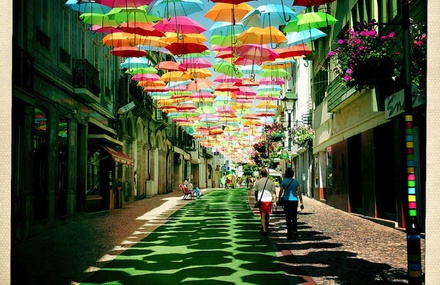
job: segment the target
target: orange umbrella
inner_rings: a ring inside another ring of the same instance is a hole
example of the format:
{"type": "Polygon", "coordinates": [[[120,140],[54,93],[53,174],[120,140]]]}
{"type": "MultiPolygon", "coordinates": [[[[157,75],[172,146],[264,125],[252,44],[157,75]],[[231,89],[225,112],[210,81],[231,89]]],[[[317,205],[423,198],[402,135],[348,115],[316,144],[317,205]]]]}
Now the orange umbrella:
{"type": "Polygon", "coordinates": [[[209,79],[203,78],[196,78],[195,80],[188,84],[187,90],[191,90],[200,91],[201,89],[210,88],[213,84],[214,86],[214,82],[210,81],[209,79]]]}
{"type": "Polygon", "coordinates": [[[214,21],[229,22],[233,23],[238,22],[249,12],[254,8],[246,3],[235,4],[223,3],[217,3],[203,16],[214,21]]]}
{"type": "Polygon", "coordinates": [[[155,67],[159,69],[173,71],[184,71],[185,69],[179,65],[180,64],[174,61],[161,61],[163,62],[159,62],[155,67]]]}
{"type": "Polygon", "coordinates": [[[165,82],[176,81],[186,81],[187,79],[188,78],[184,77],[184,72],[182,71],[169,71],[161,76],[160,79],[165,82]]]}
{"type": "Polygon", "coordinates": [[[102,43],[107,46],[119,47],[122,46],[130,46],[131,41],[130,38],[131,36],[132,38],[132,34],[123,32],[114,32],[116,33],[111,33],[107,35],[102,38],[102,43]]]}
{"type": "Polygon", "coordinates": [[[237,38],[237,40],[244,44],[252,43],[255,44],[279,44],[287,40],[286,36],[279,30],[272,26],[263,28],[257,27],[251,27],[247,30],[243,31],[237,38]]]}
{"type": "Polygon", "coordinates": [[[170,32],[166,32],[164,37],[161,39],[165,42],[170,43],[178,43],[176,42],[183,43],[202,43],[206,41],[207,41],[207,39],[204,35],[200,34],[179,34],[170,32]]]}

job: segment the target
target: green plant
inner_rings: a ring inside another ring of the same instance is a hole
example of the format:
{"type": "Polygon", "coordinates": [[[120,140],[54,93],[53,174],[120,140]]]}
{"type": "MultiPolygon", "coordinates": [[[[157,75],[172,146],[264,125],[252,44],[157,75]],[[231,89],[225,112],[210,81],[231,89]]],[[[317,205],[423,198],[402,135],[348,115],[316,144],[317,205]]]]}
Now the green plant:
{"type": "Polygon", "coordinates": [[[315,135],[315,131],[308,125],[299,124],[295,124],[292,129],[292,138],[293,142],[301,147],[306,147],[310,145],[313,141],[315,135]]]}
{"type": "Polygon", "coordinates": [[[375,83],[375,77],[378,76],[382,78],[394,76],[398,76],[398,69],[395,68],[394,63],[399,59],[399,53],[396,49],[394,32],[381,36],[376,32],[377,27],[373,21],[355,28],[346,30],[338,40],[336,48],[328,53],[327,58],[334,58],[336,64],[333,70],[341,79],[342,83],[360,90],[366,88],[371,88],[375,83]]]}

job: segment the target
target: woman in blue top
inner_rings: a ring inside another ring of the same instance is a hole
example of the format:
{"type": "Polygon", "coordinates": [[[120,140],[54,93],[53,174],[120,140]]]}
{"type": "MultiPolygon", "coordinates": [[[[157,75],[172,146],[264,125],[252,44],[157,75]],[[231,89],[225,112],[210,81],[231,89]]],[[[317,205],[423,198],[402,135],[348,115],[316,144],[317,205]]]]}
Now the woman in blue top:
{"type": "Polygon", "coordinates": [[[297,226],[297,216],[298,202],[299,200],[302,209],[304,208],[303,203],[299,182],[293,178],[294,174],[293,168],[288,167],[285,172],[285,177],[280,185],[280,190],[279,197],[283,200],[285,216],[286,216],[287,234],[287,239],[298,239],[297,226]]]}

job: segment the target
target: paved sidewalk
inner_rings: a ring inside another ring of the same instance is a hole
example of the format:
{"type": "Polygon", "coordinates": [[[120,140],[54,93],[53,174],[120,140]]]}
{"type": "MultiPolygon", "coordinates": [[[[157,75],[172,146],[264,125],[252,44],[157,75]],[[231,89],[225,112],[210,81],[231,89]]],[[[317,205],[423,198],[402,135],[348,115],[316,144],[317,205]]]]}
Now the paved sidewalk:
{"type": "MultiPolygon", "coordinates": [[[[306,284],[324,284],[328,285],[337,284],[369,285],[374,284],[407,284],[406,274],[407,266],[407,252],[406,233],[401,230],[392,228],[334,208],[316,200],[304,197],[305,209],[299,213],[298,222],[299,233],[300,237],[298,241],[287,241],[286,236],[286,230],[283,214],[279,213],[272,216],[272,231],[271,236],[275,244],[281,249],[281,253],[285,256],[285,266],[290,267],[296,275],[309,275],[313,280],[306,284]]],[[[422,239],[422,267],[424,273],[424,239],[422,239]]]]}
{"type": "MultiPolygon", "coordinates": [[[[274,213],[271,218],[270,237],[286,272],[305,280],[305,284],[406,284],[406,234],[402,231],[378,224],[333,208],[315,200],[304,197],[305,209],[299,216],[300,239],[294,242],[285,240],[286,232],[282,213],[274,213]]],[[[183,201],[181,191],[175,192],[138,201],[125,205],[120,209],[90,214],[84,217],[53,229],[34,237],[23,243],[13,244],[13,273],[16,278],[12,284],[76,284],[127,248],[141,240],[166,221],[168,217],[190,201],[183,201]]],[[[424,240],[422,240],[422,250],[424,247],[424,240]]]]}

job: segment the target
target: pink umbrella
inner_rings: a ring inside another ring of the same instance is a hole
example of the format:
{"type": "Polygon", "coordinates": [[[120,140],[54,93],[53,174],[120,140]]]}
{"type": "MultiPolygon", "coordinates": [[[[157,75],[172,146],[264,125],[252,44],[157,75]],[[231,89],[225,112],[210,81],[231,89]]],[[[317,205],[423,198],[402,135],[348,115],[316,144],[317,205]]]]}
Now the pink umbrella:
{"type": "Polygon", "coordinates": [[[247,87],[240,86],[238,91],[232,92],[237,95],[239,95],[254,96],[258,93],[256,91],[251,88],[247,87]]]}
{"type": "Polygon", "coordinates": [[[141,81],[155,81],[160,79],[160,76],[156,74],[137,74],[132,77],[132,80],[141,81]]]}
{"type": "Polygon", "coordinates": [[[265,77],[261,79],[260,82],[261,85],[280,85],[285,84],[285,80],[282,78],[276,78],[278,77],[273,78],[267,77],[265,77]]]}
{"type": "Polygon", "coordinates": [[[232,77],[224,74],[221,74],[215,78],[214,81],[214,82],[223,83],[235,83],[241,81],[241,79],[236,77],[232,77]]]}
{"type": "Polygon", "coordinates": [[[187,58],[182,61],[179,66],[182,67],[186,69],[193,68],[207,68],[212,67],[212,63],[206,59],[202,58],[187,58]]]}
{"type": "Polygon", "coordinates": [[[251,44],[247,44],[245,45],[241,45],[236,48],[236,51],[240,58],[247,59],[257,62],[271,61],[275,60],[278,56],[278,55],[273,49],[266,45],[251,44]]]}
{"type": "Polygon", "coordinates": [[[209,79],[203,78],[196,78],[195,80],[188,84],[187,90],[191,90],[200,91],[201,89],[210,88],[213,84],[214,86],[214,82],[210,81],[209,79]]]}
{"type": "Polygon", "coordinates": [[[171,32],[179,34],[199,34],[206,31],[206,30],[201,24],[194,20],[188,17],[184,16],[177,16],[175,17],[171,17],[168,21],[167,17],[157,23],[152,27],[158,30],[164,32],[171,32]]]}

